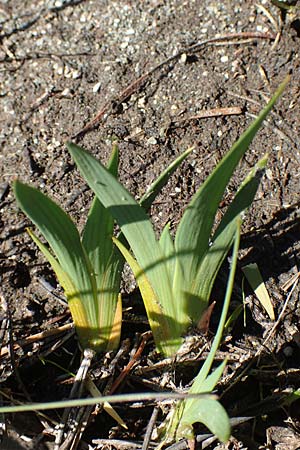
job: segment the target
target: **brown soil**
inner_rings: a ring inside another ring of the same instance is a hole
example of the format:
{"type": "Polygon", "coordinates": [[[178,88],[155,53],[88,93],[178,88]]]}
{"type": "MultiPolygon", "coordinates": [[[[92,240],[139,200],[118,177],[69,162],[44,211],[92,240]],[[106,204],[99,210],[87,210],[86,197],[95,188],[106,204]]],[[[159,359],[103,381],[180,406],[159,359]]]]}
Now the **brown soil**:
{"type": "MultiPolygon", "coordinates": [[[[288,299],[291,287],[284,291],[284,284],[298,273],[298,255],[300,247],[299,218],[300,123],[299,86],[300,12],[284,13],[268,1],[186,1],[180,0],[112,1],[48,0],[3,1],[0,5],[1,154],[0,159],[1,182],[0,201],[2,348],[36,333],[68,323],[70,319],[66,306],[54,296],[62,294],[48,265],[24,231],[29,221],[17,208],[10,183],[17,176],[23,181],[31,183],[58,201],[81,227],[92,196],[68,155],[64,142],[73,138],[105,163],[109,155],[113,138],[118,138],[121,156],[120,179],[137,199],[167,164],[189,146],[194,145],[194,152],[171,179],[152,208],[151,215],[158,232],[168,220],[175,229],[184,207],[206,176],[259,112],[287,73],[291,73],[291,82],[236,172],[220,209],[220,215],[250,167],[265,153],[269,153],[268,167],[255,201],[244,222],[239,267],[253,261],[259,265],[278,316],[285,307],[275,332],[269,334],[273,325],[253,296],[247,293],[247,325],[240,319],[220,350],[220,359],[229,356],[228,371],[217,391],[231,417],[252,416],[251,420],[233,428],[233,436],[227,447],[212,443],[209,448],[290,449],[300,448],[300,417],[296,405],[281,409],[276,395],[299,386],[300,341],[298,328],[300,314],[297,283],[288,299]],[[241,107],[241,114],[195,119],[190,118],[213,108],[241,107]],[[205,42],[193,52],[183,50],[218,35],[224,36],[220,41],[205,42]],[[92,130],[77,134],[98,115],[99,119],[92,130]],[[56,289],[50,293],[41,285],[44,279],[56,289]],[[152,69],[173,55],[177,56],[152,72],[152,69]],[[143,73],[146,77],[135,83],[143,73]]],[[[64,370],[76,372],[79,365],[79,355],[74,334],[64,334],[22,346],[1,356],[1,390],[4,402],[59,400],[69,395],[71,385],[63,383],[64,370]],[[70,339],[60,342],[66,335],[70,339]]],[[[140,448],[153,406],[137,408],[121,405],[117,412],[126,419],[128,431],[124,432],[104,413],[98,414],[86,428],[78,448],[121,448],[97,440],[111,438],[133,442],[122,448],[140,448]]],[[[52,448],[53,433],[44,430],[60,420],[60,411],[50,412],[45,418],[34,414],[17,414],[6,418],[7,435],[0,445],[2,449],[25,448],[36,449],[52,448]]],[[[139,376],[133,371],[120,388],[118,392],[150,391],[145,379],[157,386],[162,372],[139,376]]],[[[134,343],[134,333],[148,330],[145,322],[134,326],[126,319],[122,335],[134,343]]],[[[125,305],[139,303],[130,281],[124,283],[125,305]]],[[[224,266],[213,297],[222,299],[227,272],[224,266]]],[[[233,304],[241,301],[241,271],[237,275],[233,304]]],[[[179,367],[174,382],[186,381],[187,370],[179,367]]],[[[118,362],[115,377],[128,361],[127,353],[118,362]]],[[[212,334],[217,321],[218,307],[212,316],[212,334]]],[[[97,360],[94,367],[99,373],[104,360],[97,360]]]]}

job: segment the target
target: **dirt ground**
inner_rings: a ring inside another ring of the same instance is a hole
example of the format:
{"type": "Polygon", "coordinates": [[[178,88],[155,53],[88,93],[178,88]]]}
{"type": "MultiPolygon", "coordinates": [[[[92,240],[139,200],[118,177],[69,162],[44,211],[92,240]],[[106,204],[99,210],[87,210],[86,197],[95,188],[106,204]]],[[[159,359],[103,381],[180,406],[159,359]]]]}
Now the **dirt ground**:
{"type": "MultiPolygon", "coordinates": [[[[202,448],[221,449],[300,449],[300,416],[297,402],[289,407],[280,407],[280,394],[300,387],[299,290],[297,280],[300,243],[299,223],[300,129],[299,83],[300,11],[284,12],[267,0],[250,1],[178,0],[117,1],[107,0],[0,0],[0,152],[1,326],[0,392],[3,402],[46,401],[68,397],[71,387],[67,382],[71,372],[77,372],[80,357],[72,330],[27,344],[24,339],[43,331],[70,323],[70,317],[65,303],[55,296],[63,296],[51,270],[24,230],[30,221],[18,210],[10,185],[16,176],[38,187],[62,205],[81,228],[92,197],[63,144],[71,138],[105,162],[109,157],[112,139],[118,138],[121,156],[120,179],[137,199],[168,163],[192,144],[195,150],[165,187],[152,208],[151,215],[158,232],[168,220],[175,229],[184,207],[203,180],[263,107],[286,74],[291,73],[291,81],[237,170],[220,209],[220,218],[241,180],[262,154],[269,153],[268,167],[255,201],[245,219],[233,303],[242,302],[242,266],[250,262],[258,264],[273,302],[278,323],[275,328],[257,300],[247,290],[246,325],[240,319],[220,349],[219,359],[229,356],[227,372],[217,391],[231,418],[251,417],[233,427],[231,442],[224,446],[206,441],[202,448]],[[222,108],[240,107],[240,113],[231,115],[222,108]]],[[[119,405],[117,410],[126,420],[128,431],[124,431],[104,413],[99,414],[86,426],[78,449],[141,448],[146,427],[154,405],[119,405]]],[[[62,412],[54,411],[42,416],[35,414],[17,414],[6,417],[7,434],[0,445],[1,449],[53,449],[53,429],[62,412]]],[[[133,371],[117,392],[147,391],[161,380],[162,372],[140,375],[133,371]]],[[[130,337],[134,346],[134,333],[149,329],[144,322],[134,325],[125,316],[123,339],[130,337]]],[[[124,282],[125,305],[139,303],[130,276],[124,282]]],[[[227,273],[224,266],[214,293],[214,299],[222,299],[227,273]]],[[[187,379],[188,366],[183,366],[174,377],[175,385],[187,379]]],[[[118,363],[116,374],[128,363],[128,352],[118,363]]],[[[217,307],[211,322],[210,342],[217,320],[217,307]]],[[[185,441],[173,449],[188,448],[185,441]]],[[[206,352],[194,366],[199,369],[206,352]]],[[[96,365],[96,371],[104,363],[102,358],[96,365]]],[[[199,427],[199,441],[204,431],[199,427]]]]}

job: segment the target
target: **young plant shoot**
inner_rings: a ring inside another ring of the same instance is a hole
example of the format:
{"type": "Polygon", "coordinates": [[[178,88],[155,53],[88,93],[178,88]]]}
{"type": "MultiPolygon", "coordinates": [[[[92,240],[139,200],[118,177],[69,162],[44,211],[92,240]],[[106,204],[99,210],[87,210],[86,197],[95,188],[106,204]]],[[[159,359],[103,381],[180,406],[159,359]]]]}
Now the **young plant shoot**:
{"type": "MultiPolygon", "coordinates": [[[[118,347],[120,337],[122,316],[122,309],[120,291],[121,276],[124,263],[124,258],[112,242],[114,220],[110,211],[101,204],[96,196],[92,203],[81,238],[75,225],[70,216],[48,197],[36,189],[24,184],[17,180],[14,184],[14,191],[18,205],[37,227],[48,243],[53,253],[48,249],[32,231],[28,229],[29,234],[50,263],[65,293],[82,348],[91,348],[97,352],[111,350],[118,347]]],[[[168,181],[169,177],[180,164],[189,154],[192,149],[188,149],[177,158],[159,177],[151,186],[140,202],[144,207],[148,208],[164,184],[168,181]]],[[[118,172],[118,149],[115,144],[107,170],[115,180],[118,172]]]]}
{"type": "Polygon", "coordinates": [[[117,222],[131,249],[132,254],[120,239],[113,240],[126,259],[133,271],[141,292],[156,345],[158,350],[167,356],[174,355],[182,344],[184,334],[192,322],[197,324],[207,306],[214,281],[218,271],[233,241],[236,230],[237,219],[253,201],[259,182],[261,173],[266,163],[266,157],[259,161],[244,181],[214,234],[213,231],[216,212],[227,185],[234,171],[266,117],[281,94],[288,80],[284,81],[273,97],[255,120],[232,147],[219,163],[215,169],[198,190],[185,211],[178,227],[174,241],[170,233],[168,224],[163,231],[158,241],[151,223],[144,209],[104,166],[89,153],[80,147],[72,143],[67,144],[69,151],[83,176],[100,201],[117,222]]]}

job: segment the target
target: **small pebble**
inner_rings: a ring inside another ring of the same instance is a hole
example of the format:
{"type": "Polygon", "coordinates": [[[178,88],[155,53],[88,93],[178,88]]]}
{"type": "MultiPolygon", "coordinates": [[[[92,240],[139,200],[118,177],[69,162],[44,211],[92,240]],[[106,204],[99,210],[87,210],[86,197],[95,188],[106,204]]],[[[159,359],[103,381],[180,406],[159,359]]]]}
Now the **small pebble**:
{"type": "Polygon", "coordinates": [[[147,144],[150,145],[155,145],[157,144],[157,140],[156,138],[152,136],[153,137],[151,137],[147,140],[147,144]]]}
{"type": "Polygon", "coordinates": [[[93,93],[97,93],[100,89],[101,85],[101,82],[100,81],[96,83],[93,87],[93,90],[92,88],[93,93]]]}

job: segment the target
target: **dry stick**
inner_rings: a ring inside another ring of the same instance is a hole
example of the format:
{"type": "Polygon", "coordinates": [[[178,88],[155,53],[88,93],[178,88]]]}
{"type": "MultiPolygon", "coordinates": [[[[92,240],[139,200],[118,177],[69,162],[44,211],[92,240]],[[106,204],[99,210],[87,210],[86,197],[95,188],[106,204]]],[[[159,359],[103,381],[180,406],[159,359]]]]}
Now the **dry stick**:
{"type": "Polygon", "coordinates": [[[193,116],[176,120],[175,121],[176,125],[178,123],[207,118],[208,118],[231,115],[238,115],[242,114],[243,110],[241,107],[237,106],[233,107],[213,108],[212,109],[200,111],[199,113],[193,116]]]}
{"type": "Polygon", "coordinates": [[[232,39],[238,41],[234,44],[242,43],[237,40],[247,40],[265,39],[274,40],[276,36],[269,33],[247,32],[240,32],[238,33],[230,33],[200,41],[193,45],[182,49],[174,55],[166,59],[139,77],[128,86],[114,99],[107,102],[96,116],[81,130],[71,137],[72,139],[76,139],[80,138],[89,131],[95,128],[105,116],[107,117],[113,110],[115,104],[120,104],[129,98],[134,93],[138,91],[151,75],[160,70],[164,66],[169,64],[178,59],[182,55],[186,53],[195,53],[203,47],[213,45],[228,45],[232,39]]]}
{"type": "MultiPolygon", "coordinates": [[[[75,380],[70,393],[69,399],[73,399],[77,396],[79,398],[81,397],[84,385],[84,382],[87,376],[88,370],[90,366],[95,353],[92,349],[86,349],[83,354],[84,356],[75,378],[75,380]]],[[[60,450],[61,448],[64,432],[65,426],[71,411],[71,407],[68,407],[64,410],[61,421],[56,437],[55,441],[54,450],[60,450]]],[[[70,434],[68,435],[65,443],[69,444],[73,438],[76,432],[76,428],[75,431],[70,429],[70,434]]],[[[77,424],[76,417],[74,421],[76,426],[77,424]]],[[[80,410],[79,412],[80,416],[82,415],[80,410]]]]}
{"type": "MultiPolygon", "coordinates": [[[[118,363],[123,356],[129,353],[130,345],[130,339],[127,338],[122,341],[120,347],[118,351],[110,363],[108,368],[109,378],[104,390],[103,393],[105,395],[111,392],[111,390],[116,369],[118,363]]],[[[103,408],[103,404],[99,406],[103,408]]]]}
{"type": "Polygon", "coordinates": [[[148,423],[142,447],[142,450],[148,450],[152,434],[157,418],[159,411],[159,407],[157,406],[156,405],[153,409],[151,417],[148,423]]]}
{"type": "Polygon", "coordinates": [[[130,371],[137,362],[141,356],[145,346],[147,342],[153,334],[151,332],[147,332],[142,335],[142,339],[140,344],[136,352],[125,368],[122,371],[111,387],[110,394],[113,394],[126,377],[129,373],[130,371]]]}
{"type": "MultiPolygon", "coordinates": [[[[153,430],[154,427],[158,416],[159,410],[159,405],[156,405],[153,410],[152,413],[151,417],[147,426],[146,432],[144,438],[143,445],[141,450],[148,450],[150,443],[153,430]]],[[[160,384],[160,388],[164,389],[167,383],[167,379],[165,376],[160,384]]]]}
{"type": "Polygon", "coordinates": [[[76,417],[72,420],[73,424],[73,428],[70,430],[63,443],[59,448],[59,450],[76,450],[80,442],[81,437],[88,423],[88,421],[93,410],[95,406],[84,407],[80,408],[76,415],[76,417]]]}
{"type": "Polygon", "coordinates": [[[96,449],[109,448],[113,447],[119,450],[127,450],[129,449],[134,450],[138,450],[140,449],[140,445],[133,442],[126,441],[114,439],[94,439],[93,441],[92,439],[92,444],[97,445],[96,449]]]}
{"type": "MultiPolygon", "coordinates": [[[[48,337],[56,335],[66,331],[68,331],[74,328],[74,324],[73,323],[69,323],[59,327],[41,332],[27,337],[14,343],[13,345],[13,349],[16,350],[24,346],[37,341],[42,340],[48,337]]],[[[9,348],[7,347],[3,347],[0,352],[0,356],[4,356],[5,355],[9,352],[9,348]]]]}

